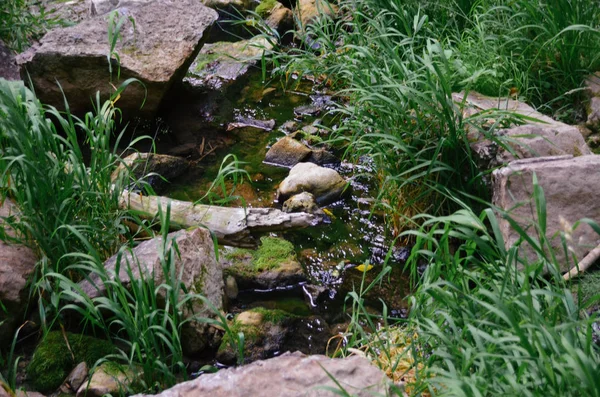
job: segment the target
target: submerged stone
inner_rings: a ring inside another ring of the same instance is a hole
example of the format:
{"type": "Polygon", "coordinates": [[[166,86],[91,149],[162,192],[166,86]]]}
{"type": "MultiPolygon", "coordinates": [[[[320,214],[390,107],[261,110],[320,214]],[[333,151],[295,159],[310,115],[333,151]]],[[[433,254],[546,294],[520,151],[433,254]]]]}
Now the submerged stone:
{"type": "Polygon", "coordinates": [[[294,136],[286,136],[282,138],[273,145],[266,154],[265,158],[265,162],[272,164],[288,167],[292,167],[301,162],[309,162],[321,165],[328,164],[334,164],[340,162],[338,158],[324,149],[312,149],[296,139],[299,136],[294,133],[294,136]]]}
{"type": "MultiPolygon", "coordinates": [[[[244,335],[244,363],[247,363],[270,357],[282,351],[291,350],[298,350],[304,353],[311,354],[324,352],[327,342],[331,335],[330,326],[321,318],[316,316],[306,317],[301,317],[282,310],[274,309],[255,308],[241,313],[236,316],[229,326],[232,331],[232,335],[236,335],[241,331],[244,335]]],[[[233,364],[238,358],[238,352],[229,334],[224,337],[216,357],[219,362],[233,364]]]]}
{"type": "Polygon", "coordinates": [[[302,192],[291,197],[283,203],[282,210],[284,212],[299,212],[316,213],[323,214],[322,210],[316,205],[314,196],[310,193],[306,192],[302,192]]]}

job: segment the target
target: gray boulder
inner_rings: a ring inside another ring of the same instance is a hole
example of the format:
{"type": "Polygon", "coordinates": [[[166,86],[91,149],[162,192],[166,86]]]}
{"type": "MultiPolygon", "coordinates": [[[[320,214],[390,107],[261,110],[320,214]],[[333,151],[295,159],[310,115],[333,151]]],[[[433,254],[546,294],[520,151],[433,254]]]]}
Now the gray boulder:
{"type": "Polygon", "coordinates": [[[529,124],[511,128],[500,132],[507,140],[507,144],[513,150],[499,149],[496,155],[496,165],[509,163],[511,160],[537,157],[544,157],[566,155],[578,156],[591,154],[591,152],[578,128],[574,126],[554,124],[547,125],[533,124],[529,124]]]}
{"type": "Polygon", "coordinates": [[[265,37],[256,37],[249,40],[244,40],[236,42],[219,42],[205,45],[200,52],[189,69],[186,78],[184,79],[185,83],[197,90],[202,91],[209,91],[213,90],[222,91],[234,83],[247,75],[251,68],[256,65],[261,58],[264,52],[269,52],[272,48],[272,44],[265,37]]]}
{"type": "Polygon", "coordinates": [[[312,194],[319,205],[325,205],[340,199],[347,189],[349,189],[348,183],[340,176],[338,172],[332,169],[322,167],[312,163],[299,163],[291,169],[289,174],[279,186],[277,193],[278,201],[285,202],[289,197],[303,192],[307,192],[312,194]]]}
{"type": "MultiPolygon", "coordinates": [[[[452,94],[455,103],[460,104],[464,102],[463,117],[471,117],[479,113],[491,110],[509,111],[526,119],[527,125],[513,125],[504,129],[500,129],[495,132],[500,141],[504,143],[506,147],[500,146],[476,129],[467,126],[470,146],[480,167],[486,170],[505,164],[516,159],[563,155],[570,155],[577,156],[591,154],[579,128],[559,122],[537,111],[527,104],[517,100],[505,98],[488,97],[472,91],[465,98],[465,92],[452,94]]],[[[497,121],[490,117],[481,121],[488,124],[497,121]]]]}
{"type": "MultiPolygon", "coordinates": [[[[547,224],[546,236],[550,241],[559,261],[563,272],[569,270],[573,263],[570,256],[574,255],[579,260],[600,243],[600,236],[585,224],[581,224],[573,231],[569,225],[573,225],[582,218],[600,220],[600,202],[595,188],[600,185],[600,156],[588,155],[577,157],[565,156],[520,160],[512,162],[506,167],[493,171],[493,203],[501,209],[507,211],[532,238],[537,239],[537,233],[533,226],[538,222],[535,202],[532,198],[533,190],[532,177],[536,175],[540,185],[544,190],[546,202],[547,224]],[[567,263],[559,232],[567,232],[570,259],[567,263]]],[[[507,247],[511,246],[519,239],[519,235],[510,226],[508,220],[500,219],[500,227],[507,247]]],[[[530,261],[536,260],[536,253],[526,243],[520,253],[530,261]]]]}
{"type": "Polygon", "coordinates": [[[19,56],[17,60],[21,68],[21,76],[31,80],[39,99],[44,103],[64,108],[63,90],[72,111],[79,113],[92,109],[90,97],[95,97],[97,90],[105,100],[120,83],[130,78],[137,78],[142,84],[131,84],[118,100],[117,106],[127,114],[133,113],[149,116],[157,110],[170,87],[181,80],[201,47],[207,31],[217,19],[217,13],[194,0],[169,1],[165,0],[157,0],[150,2],[131,2],[130,6],[118,8],[119,17],[125,17],[126,21],[119,32],[120,37],[114,50],[119,55],[120,67],[113,56],[112,65],[112,86],[107,56],[111,50],[108,38],[108,16],[98,15],[74,26],[57,28],[47,33],[38,44],[19,56]],[[120,79],[116,78],[120,68],[120,79]]]}
{"type": "MultiPolygon", "coordinates": [[[[15,330],[22,322],[28,302],[29,291],[28,282],[35,270],[35,266],[38,260],[34,251],[30,248],[23,245],[10,243],[0,240],[0,301],[7,311],[0,310],[0,346],[8,346],[12,340],[15,330]]],[[[4,223],[4,218],[18,215],[18,209],[8,198],[0,205],[0,225],[9,237],[15,238],[17,234],[4,223]]]]}
{"type": "MultiPolygon", "coordinates": [[[[216,262],[213,241],[209,231],[202,228],[196,228],[192,230],[175,232],[168,235],[176,243],[180,254],[175,261],[175,274],[181,274],[181,282],[190,292],[202,294],[218,309],[223,308],[223,293],[224,289],[222,267],[216,262]]],[[[153,277],[156,286],[166,282],[161,263],[163,241],[158,237],[142,243],[132,250],[123,252],[119,275],[115,274],[118,254],[110,258],[105,263],[105,269],[111,278],[118,277],[124,285],[130,284],[131,280],[127,273],[126,264],[131,264],[131,270],[134,278],[145,277],[153,277]]],[[[191,321],[182,329],[186,337],[182,337],[184,352],[188,354],[195,354],[204,349],[211,341],[211,330],[205,325],[191,321]]],[[[90,278],[79,283],[82,290],[91,298],[95,298],[104,294],[107,289],[98,275],[94,273],[90,278]]],[[[216,316],[199,301],[194,301],[191,310],[184,306],[184,316],[188,318],[194,315],[205,317],[211,317],[216,316]]],[[[165,290],[161,289],[158,295],[164,298],[165,290]]]]}
{"type": "Polygon", "coordinates": [[[197,379],[179,384],[159,394],[162,397],[186,397],[208,395],[214,397],[276,396],[299,397],[334,396],[334,393],[323,389],[323,386],[339,389],[332,378],[341,384],[350,395],[361,396],[388,395],[388,380],[385,374],[366,358],[353,356],[342,359],[332,359],[322,355],[306,356],[298,352],[294,353],[286,353],[281,356],[240,367],[224,369],[214,374],[203,375],[197,379]]]}

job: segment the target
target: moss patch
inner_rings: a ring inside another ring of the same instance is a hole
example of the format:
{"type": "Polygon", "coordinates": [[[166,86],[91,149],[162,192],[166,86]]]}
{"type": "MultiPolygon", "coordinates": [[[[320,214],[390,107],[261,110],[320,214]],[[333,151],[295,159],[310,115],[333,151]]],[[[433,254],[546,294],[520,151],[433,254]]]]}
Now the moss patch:
{"type": "Polygon", "coordinates": [[[261,240],[261,245],[258,250],[254,252],[252,263],[255,270],[260,271],[274,269],[282,263],[287,262],[291,260],[295,260],[296,257],[294,247],[289,241],[280,238],[268,237],[263,237],[261,240]]]}
{"type": "Polygon", "coordinates": [[[89,367],[94,365],[96,361],[114,352],[114,347],[108,341],[94,338],[89,336],[67,333],[67,337],[71,350],[70,351],[61,332],[54,331],[49,333],[45,339],[40,343],[36,349],[31,362],[28,367],[27,372],[37,391],[44,393],[52,392],[58,388],[74,366],[80,362],[85,361],[89,367]],[[74,361],[70,352],[76,357],[74,361]]]}
{"type": "Polygon", "coordinates": [[[255,12],[260,16],[264,18],[264,17],[269,16],[268,15],[272,9],[276,6],[277,2],[276,0],[262,0],[258,6],[256,7],[255,12]]]}

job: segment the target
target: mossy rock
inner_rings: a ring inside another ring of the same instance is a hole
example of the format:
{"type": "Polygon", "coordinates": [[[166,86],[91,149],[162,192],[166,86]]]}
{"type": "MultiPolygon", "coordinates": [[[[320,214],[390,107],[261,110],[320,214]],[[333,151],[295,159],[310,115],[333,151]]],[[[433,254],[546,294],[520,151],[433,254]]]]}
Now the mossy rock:
{"type": "Polygon", "coordinates": [[[280,238],[270,237],[263,237],[259,248],[255,251],[237,249],[224,254],[224,268],[223,272],[225,276],[231,276],[235,278],[240,289],[268,289],[297,283],[306,279],[302,267],[298,261],[294,247],[289,241],[280,238]]]}
{"type": "Polygon", "coordinates": [[[231,364],[235,363],[238,353],[232,346],[232,334],[235,338],[240,332],[244,334],[244,363],[248,363],[254,361],[267,358],[275,352],[280,350],[287,336],[287,326],[299,317],[282,310],[270,310],[262,308],[255,308],[246,312],[240,313],[236,317],[229,325],[231,332],[224,336],[217,353],[217,360],[227,364],[231,364]],[[240,321],[243,316],[244,320],[240,321]]]}
{"type": "Polygon", "coordinates": [[[264,18],[269,15],[272,9],[276,6],[278,2],[275,0],[262,0],[255,10],[256,13],[263,18],[264,18]]]}
{"type": "Polygon", "coordinates": [[[37,391],[44,393],[52,392],[60,386],[73,367],[80,362],[85,361],[90,368],[100,359],[114,352],[114,347],[110,342],[92,337],[78,334],[66,333],[69,344],[68,347],[62,333],[58,331],[53,331],[48,333],[45,339],[37,346],[30,364],[27,369],[28,376],[37,391]],[[72,353],[76,359],[73,361],[72,353]]]}

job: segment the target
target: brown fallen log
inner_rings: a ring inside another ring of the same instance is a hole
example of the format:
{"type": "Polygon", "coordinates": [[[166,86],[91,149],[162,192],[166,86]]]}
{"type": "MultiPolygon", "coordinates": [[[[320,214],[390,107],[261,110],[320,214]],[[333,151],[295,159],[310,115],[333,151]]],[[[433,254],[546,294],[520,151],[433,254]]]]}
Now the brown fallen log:
{"type": "Polygon", "coordinates": [[[140,217],[147,219],[153,219],[157,217],[161,208],[164,212],[170,204],[170,226],[174,229],[183,229],[196,226],[205,226],[215,234],[220,244],[242,247],[255,247],[257,243],[255,235],[262,232],[279,231],[315,226],[323,220],[322,216],[302,212],[296,213],[286,213],[274,208],[255,208],[223,207],[211,205],[195,205],[191,202],[181,201],[159,196],[143,196],[137,193],[131,193],[125,190],[121,195],[119,202],[119,208],[135,211],[140,217]]]}

